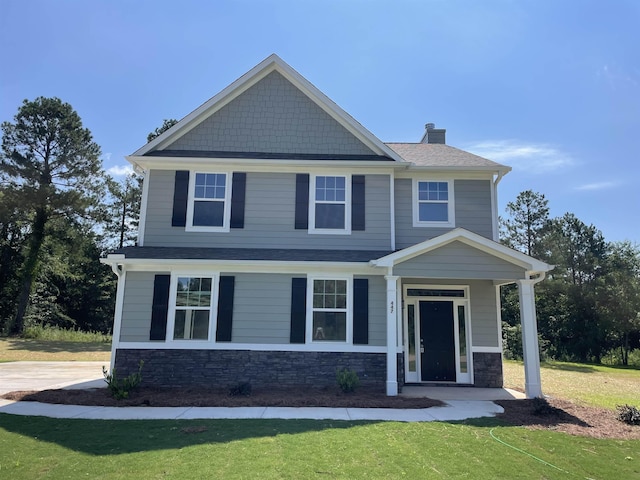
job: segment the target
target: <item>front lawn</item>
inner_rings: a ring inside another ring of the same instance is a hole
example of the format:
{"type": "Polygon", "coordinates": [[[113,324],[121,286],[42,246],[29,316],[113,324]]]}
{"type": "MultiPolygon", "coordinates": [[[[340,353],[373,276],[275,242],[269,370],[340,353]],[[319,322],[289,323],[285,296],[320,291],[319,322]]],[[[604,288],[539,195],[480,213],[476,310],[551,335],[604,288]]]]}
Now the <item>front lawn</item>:
{"type": "MultiPolygon", "coordinates": [[[[562,362],[542,362],[541,367],[541,376],[543,393],[550,396],[569,400],[587,405],[596,406],[612,409],[621,404],[629,404],[640,407],[640,370],[629,368],[562,362]]],[[[507,360],[503,362],[505,387],[518,389],[524,391],[524,371],[522,362],[507,360]]]]}
{"type": "Polygon", "coordinates": [[[91,342],[61,341],[28,339],[9,337],[2,337],[0,340],[0,362],[21,361],[110,361],[110,354],[111,344],[102,342],[91,342]]]}
{"type": "Polygon", "coordinates": [[[492,479],[499,478],[607,478],[637,478],[640,474],[640,441],[596,440],[547,431],[533,431],[518,427],[503,427],[494,419],[476,420],[473,424],[267,420],[147,421],[86,421],[0,415],[0,477],[13,479],[56,478],[102,478],[106,479],[197,478],[452,478],[492,479]],[[542,463],[497,441],[490,433],[493,428],[493,436],[548,463],[542,463]]]}

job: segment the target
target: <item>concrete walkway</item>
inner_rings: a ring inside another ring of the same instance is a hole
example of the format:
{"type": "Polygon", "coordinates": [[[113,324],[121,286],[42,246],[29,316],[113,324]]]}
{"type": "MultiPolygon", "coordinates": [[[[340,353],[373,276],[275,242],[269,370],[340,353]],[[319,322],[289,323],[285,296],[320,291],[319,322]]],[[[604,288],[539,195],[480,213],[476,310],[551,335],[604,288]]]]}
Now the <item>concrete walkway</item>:
{"type": "Polygon", "coordinates": [[[105,407],[47,404],[36,402],[16,402],[0,399],[0,413],[58,418],[98,419],[102,420],[173,419],[187,420],[192,419],[312,419],[393,421],[414,422],[443,421],[463,420],[469,418],[490,417],[503,412],[501,407],[490,401],[449,401],[444,406],[421,409],[351,408],[297,407],[105,407]]]}
{"type": "MultiPolygon", "coordinates": [[[[433,421],[450,421],[493,416],[504,411],[492,400],[523,398],[523,394],[505,389],[483,389],[463,387],[404,386],[402,396],[425,397],[445,401],[444,406],[421,409],[290,407],[109,407],[47,404],[36,402],[16,402],[0,399],[0,413],[57,418],[100,419],[109,420],[154,419],[313,419],[422,422],[433,421]]],[[[0,364],[0,394],[18,390],[39,390],[61,388],[98,388],[106,386],[102,373],[102,365],[108,366],[108,362],[11,362],[0,364]]]]}

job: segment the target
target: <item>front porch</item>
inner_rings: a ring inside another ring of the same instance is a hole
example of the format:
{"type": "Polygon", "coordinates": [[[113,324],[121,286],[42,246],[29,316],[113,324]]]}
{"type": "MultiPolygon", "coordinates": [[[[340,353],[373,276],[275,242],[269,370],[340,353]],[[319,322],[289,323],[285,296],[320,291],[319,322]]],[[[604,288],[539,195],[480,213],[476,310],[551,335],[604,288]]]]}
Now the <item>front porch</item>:
{"type": "Polygon", "coordinates": [[[456,229],[443,235],[372,261],[373,266],[386,268],[387,298],[387,395],[397,395],[403,383],[444,384],[453,386],[502,387],[502,340],[500,306],[500,285],[512,283],[518,284],[523,338],[526,398],[542,397],[535,304],[534,285],[544,279],[545,273],[554,267],[483,237],[462,229],[456,229]],[[398,370],[398,356],[403,360],[398,370]]]}

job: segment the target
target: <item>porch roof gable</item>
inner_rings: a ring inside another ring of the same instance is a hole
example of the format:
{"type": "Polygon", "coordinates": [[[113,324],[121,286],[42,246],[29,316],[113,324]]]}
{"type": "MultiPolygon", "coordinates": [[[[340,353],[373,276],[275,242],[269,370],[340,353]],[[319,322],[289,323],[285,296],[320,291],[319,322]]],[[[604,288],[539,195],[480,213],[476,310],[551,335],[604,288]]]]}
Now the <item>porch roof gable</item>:
{"type": "Polygon", "coordinates": [[[483,252],[525,269],[528,275],[542,274],[551,270],[555,267],[530,256],[482,236],[462,228],[456,228],[444,234],[376,259],[371,260],[371,264],[377,267],[393,267],[418,256],[438,249],[453,242],[457,241],[483,252]]]}

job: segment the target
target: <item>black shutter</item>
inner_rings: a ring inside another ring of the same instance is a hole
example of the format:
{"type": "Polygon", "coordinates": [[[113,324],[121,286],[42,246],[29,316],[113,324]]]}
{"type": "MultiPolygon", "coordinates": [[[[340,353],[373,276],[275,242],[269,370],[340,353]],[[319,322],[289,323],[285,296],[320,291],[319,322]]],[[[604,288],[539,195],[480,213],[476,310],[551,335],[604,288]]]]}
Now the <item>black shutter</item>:
{"type": "Polygon", "coordinates": [[[296,193],[295,216],[295,229],[308,229],[308,219],[309,197],[309,174],[296,174],[296,193]]]}
{"type": "Polygon", "coordinates": [[[233,312],[234,290],[235,278],[232,276],[221,276],[219,283],[218,311],[217,316],[217,320],[216,341],[221,342],[230,342],[232,335],[232,322],[233,312]]]}
{"type": "Polygon", "coordinates": [[[230,228],[244,228],[245,199],[246,193],[246,173],[233,172],[232,183],[231,214],[230,228]]]}
{"type": "Polygon", "coordinates": [[[150,333],[150,340],[159,340],[164,341],[166,338],[166,330],[168,309],[170,280],[170,275],[162,274],[164,275],[155,275],[154,284],[151,322],[150,333]]]}
{"type": "Polygon", "coordinates": [[[307,278],[292,278],[291,320],[290,343],[305,343],[306,311],[306,300],[307,278]]]}
{"type": "Polygon", "coordinates": [[[365,175],[352,175],[352,225],[351,227],[352,231],[360,231],[365,230],[365,175]]]}
{"type": "Polygon", "coordinates": [[[354,279],[353,318],[353,344],[368,344],[368,279],[354,279]]]}
{"type": "Polygon", "coordinates": [[[172,226],[179,226],[184,227],[186,224],[186,215],[188,199],[189,171],[175,171],[175,181],[173,203],[173,207],[172,226]]]}

